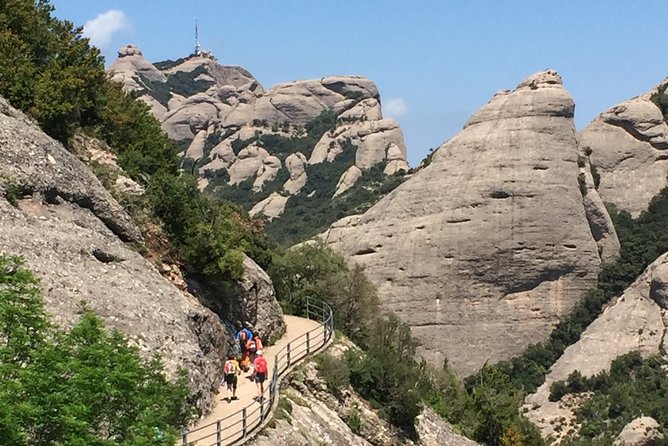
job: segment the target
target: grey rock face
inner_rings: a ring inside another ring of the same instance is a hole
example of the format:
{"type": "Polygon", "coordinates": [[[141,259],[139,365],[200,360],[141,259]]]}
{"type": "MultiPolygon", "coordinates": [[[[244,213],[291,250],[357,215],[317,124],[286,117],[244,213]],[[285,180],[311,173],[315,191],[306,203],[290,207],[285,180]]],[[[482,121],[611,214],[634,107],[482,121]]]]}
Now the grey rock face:
{"type": "Polygon", "coordinates": [[[138,254],[128,248],[88,210],[67,202],[55,205],[29,199],[20,201],[18,209],[13,207],[0,194],[0,250],[5,254],[23,256],[27,266],[40,278],[47,309],[57,323],[67,328],[77,321],[81,301],[85,303],[102,318],[107,326],[120,329],[147,357],[157,353],[161,354],[168,372],[173,375],[179,367],[188,370],[191,391],[200,412],[206,411],[219,384],[223,365],[223,358],[228,349],[227,340],[230,336],[213,313],[202,306],[192,296],[184,294],[162,277],[154,267],[138,254]]]}
{"type": "Polygon", "coordinates": [[[579,182],[582,182],[581,189],[584,189],[583,203],[585,208],[586,215],[592,235],[597,244],[600,257],[603,262],[613,262],[619,257],[620,243],[612,220],[595,186],[595,183],[591,171],[591,166],[589,158],[581,155],[579,159],[585,163],[581,169],[579,182]]]}
{"type": "Polygon", "coordinates": [[[282,310],[276,299],[272,282],[267,273],[263,270],[249,257],[244,257],[243,265],[244,273],[240,282],[231,289],[227,289],[214,283],[210,283],[194,276],[188,276],[188,284],[193,292],[210,308],[223,319],[230,322],[232,326],[248,322],[259,332],[264,341],[283,331],[285,326],[282,310]]]}
{"type": "Polygon", "coordinates": [[[633,420],[626,425],[614,442],[614,446],[653,446],[657,439],[665,437],[661,432],[661,426],[657,421],[650,417],[640,417],[633,420]]]}
{"type": "MultiPolygon", "coordinates": [[[[572,423],[575,418],[573,408],[564,406],[559,402],[550,402],[548,398],[550,386],[554,382],[566,379],[574,370],[578,370],[583,376],[592,376],[610,368],[612,361],[621,355],[634,351],[640,351],[644,356],[659,353],[662,345],[668,322],[665,310],[657,304],[656,300],[660,301],[665,289],[664,284],[668,282],[668,254],[664,254],[649,266],[642,275],[585,330],[577,343],[568,347],[546,376],[545,383],[539,387],[535,393],[527,397],[525,403],[525,415],[541,429],[544,437],[555,434],[556,420],[565,419],[572,423]]],[[[569,429],[561,430],[562,436],[569,429]]]]}
{"type": "Polygon", "coordinates": [[[4,180],[13,182],[26,193],[41,195],[47,202],[55,202],[62,199],[90,210],[110,229],[124,241],[141,241],[141,233],[125,210],[116,202],[84,164],[71,154],[59,143],[42,132],[37,125],[20,112],[10,106],[6,100],[0,97],[0,181],[4,180]]]}
{"type": "Polygon", "coordinates": [[[617,208],[628,211],[634,216],[646,209],[651,199],[663,188],[667,185],[666,176],[668,172],[668,129],[661,110],[655,103],[658,98],[665,95],[664,89],[668,82],[664,80],[661,84],[641,96],[626,101],[601,114],[580,133],[581,146],[591,150],[591,159],[601,177],[599,192],[604,202],[614,204],[617,208]]]}
{"type": "Polygon", "coordinates": [[[418,172],[361,216],[334,225],[322,236],[336,250],[352,261],[364,265],[370,278],[378,287],[382,305],[396,313],[411,326],[413,335],[422,343],[418,353],[439,365],[446,356],[460,376],[473,372],[487,361],[494,362],[519,353],[528,345],[546,337],[560,317],[571,309],[585,291],[595,286],[600,260],[586,217],[578,184],[577,146],[573,121],[574,104],[556,72],[548,71],[533,76],[520,84],[515,91],[496,94],[487,105],[473,115],[462,131],[438,149],[431,164],[418,172]]]}
{"type": "Polygon", "coordinates": [[[419,446],[478,446],[479,444],[465,437],[454,432],[451,426],[446,423],[442,418],[429,408],[425,407],[422,412],[417,418],[416,429],[419,439],[419,446]]]}

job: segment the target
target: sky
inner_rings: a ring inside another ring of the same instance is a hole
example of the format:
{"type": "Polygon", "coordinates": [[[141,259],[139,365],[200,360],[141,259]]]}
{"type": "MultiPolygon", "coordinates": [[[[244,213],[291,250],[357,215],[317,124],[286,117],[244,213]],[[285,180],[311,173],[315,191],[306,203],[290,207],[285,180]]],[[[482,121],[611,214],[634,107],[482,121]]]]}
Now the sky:
{"type": "Polygon", "coordinates": [[[546,68],[557,69],[576,104],[575,126],[579,131],[603,111],[620,102],[647,91],[668,76],[668,57],[664,56],[666,32],[662,22],[668,17],[667,0],[459,0],[236,0],[51,0],[57,16],[84,27],[84,34],[103,51],[108,65],[116,58],[116,50],[129,42],[140,47],[145,57],[152,62],[188,56],[194,48],[194,23],[198,20],[202,48],[211,50],[221,64],[238,65],[247,69],[266,88],[281,82],[349,74],[366,76],[378,85],[385,116],[395,117],[401,125],[408,150],[409,163],[415,167],[428,153],[458,132],[473,112],[488,102],[495,91],[514,88],[523,79],[546,68]]]}

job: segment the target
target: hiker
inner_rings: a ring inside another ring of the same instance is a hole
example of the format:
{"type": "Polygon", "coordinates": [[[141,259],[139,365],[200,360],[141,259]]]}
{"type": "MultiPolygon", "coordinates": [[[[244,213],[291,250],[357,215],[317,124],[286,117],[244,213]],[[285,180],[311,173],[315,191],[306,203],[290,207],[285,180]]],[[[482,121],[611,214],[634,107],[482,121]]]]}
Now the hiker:
{"type": "Polygon", "coordinates": [[[259,349],[256,353],[256,357],[254,363],[254,367],[255,381],[257,386],[258,392],[258,398],[262,398],[264,391],[264,383],[267,378],[268,369],[267,362],[263,355],[263,351],[259,349]]]}
{"type": "Polygon", "coordinates": [[[226,384],[226,393],[228,402],[230,402],[237,399],[236,394],[238,379],[237,374],[238,376],[241,372],[240,366],[235,357],[234,354],[229,354],[227,360],[224,365],[224,381],[226,384]],[[232,397],[229,396],[231,390],[232,392],[232,397]]]}
{"type": "Polygon", "coordinates": [[[245,353],[247,342],[251,339],[253,335],[251,330],[246,327],[242,327],[237,333],[235,337],[239,345],[242,355],[245,353]]]}
{"type": "Polygon", "coordinates": [[[263,349],[263,347],[261,339],[257,331],[252,331],[252,338],[247,342],[246,346],[246,350],[249,354],[251,364],[253,364],[256,357],[256,352],[263,349]]]}

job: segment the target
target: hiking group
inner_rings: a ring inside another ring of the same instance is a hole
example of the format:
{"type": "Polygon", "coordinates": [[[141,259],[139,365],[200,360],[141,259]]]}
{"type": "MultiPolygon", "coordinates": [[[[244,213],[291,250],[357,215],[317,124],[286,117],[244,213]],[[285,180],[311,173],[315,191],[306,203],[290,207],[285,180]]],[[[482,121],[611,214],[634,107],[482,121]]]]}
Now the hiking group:
{"type": "Polygon", "coordinates": [[[263,355],[263,347],[261,339],[258,332],[254,330],[250,324],[246,323],[246,325],[239,330],[235,337],[236,341],[235,348],[235,352],[228,354],[227,360],[224,366],[224,381],[226,385],[228,403],[237,399],[236,394],[238,383],[238,377],[241,373],[251,371],[248,377],[251,381],[255,381],[257,388],[257,399],[261,399],[264,392],[264,382],[266,381],[268,372],[267,362],[263,355]]]}

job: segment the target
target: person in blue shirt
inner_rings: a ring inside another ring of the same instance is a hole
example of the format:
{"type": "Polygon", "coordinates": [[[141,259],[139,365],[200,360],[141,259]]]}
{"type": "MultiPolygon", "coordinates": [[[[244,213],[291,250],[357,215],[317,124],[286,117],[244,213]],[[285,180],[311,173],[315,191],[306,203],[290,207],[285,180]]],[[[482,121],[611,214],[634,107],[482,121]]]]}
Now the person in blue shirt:
{"type": "Polygon", "coordinates": [[[239,345],[242,356],[245,352],[248,341],[252,339],[253,335],[252,331],[248,327],[244,327],[236,334],[235,338],[239,345]]]}

